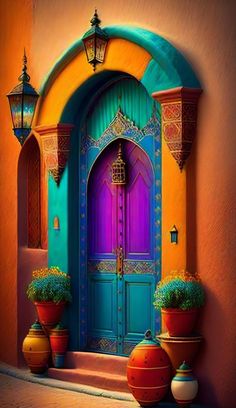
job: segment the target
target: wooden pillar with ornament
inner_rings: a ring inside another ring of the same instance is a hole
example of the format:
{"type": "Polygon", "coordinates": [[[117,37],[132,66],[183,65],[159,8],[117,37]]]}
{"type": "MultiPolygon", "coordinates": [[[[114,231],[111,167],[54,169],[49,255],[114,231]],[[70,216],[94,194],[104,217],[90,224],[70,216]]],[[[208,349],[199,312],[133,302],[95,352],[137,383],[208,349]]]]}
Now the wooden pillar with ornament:
{"type": "Polygon", "coordinates": [[[59,185],[61,178],[68,160],[69,154],[70,138],[71,130],[75,127],[71,124],[58,124],[54,125],[44,126],[39,126],[35,128],[36,132],[40,135],[42,143],[43,154],[46,166],[46,168],[54,179],[57,184],[59,185]]]}
{"type": "MultiPolygon", "coordinates": [[[[186,243],[187,217],[187,213],[186,209],[187,203],[186,174],[186,168],[185,164],[190,154],[193,141],[196,133],[198,100],[201,93],[201,89],[194,89],[179,87],[172,89],[153,93],[153,98],[158,101],[161,105],[162,145],[162,256],[162,275],[165,276],[172,270],[186,269],[187,249],[186,243]],[[171,232],[178,233],[178,239],[172,240],[170,234],[171,232]]],[[[202,336],[174,337],[170,337],[168,333],[163,333],[158,336],[159,341],[167,353],[175,370],[185,360],[192,363],[202,340],[202,336]]],[[[165,331],[164,323],[163,330],[165,331]]]]}
{"type": "Polygon", "coordinates": [[[58,265],[63,271],[68,272],[69,268],[69,252],[68,248],[69,230],[69,219],[70,215],[69,206],[69,173],[66,169],[69,157],[70,149],[70,140],[71,132],[74,126],[71,124],[57,124],[46,126],[39,126],[35,129],[40,136],[45,164],[46,169],[51,176],[48,181],[49,188],[48,189],[48,262],[49,266],[58,265]]]}
{"type": "Polygon", "coordinates": [[[198,100],[202,90],[182,87],[175,88],[153,93],[152,97],[161,104],[162,148],[162,211],[163,215],[162,222],[162,257],[163,275],[167,274],[170,270],[185,269],[187,256],[186,251],[186,205],[187,201],[186,192],[186,168],[185,163],[189,156],[194,138],[196,133],[198,100]],[[178,240],[173,246],[173,241],[170,237],[170,231],[173,230],[173,225],[178,235],[178,240]]]}
{"type": "Polygon", "coordinates": [[[192,143],[196,132],[197,116],[197,106],[199,97],[202,91],[200,89],[196,89],[181,87],[153,93],[152,95],[154,99],[161,103],[162,111],[161,119],[162,123],[162,130],[164,139],[166,142],[171,153],[179,166],[180,170],[182,170],[191,150],[192,143]]]}

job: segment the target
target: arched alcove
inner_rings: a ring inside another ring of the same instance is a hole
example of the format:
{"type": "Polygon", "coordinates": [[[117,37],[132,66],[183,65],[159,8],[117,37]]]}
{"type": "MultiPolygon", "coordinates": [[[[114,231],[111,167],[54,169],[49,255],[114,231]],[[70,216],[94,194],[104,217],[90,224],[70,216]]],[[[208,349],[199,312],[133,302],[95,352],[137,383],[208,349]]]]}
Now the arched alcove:
{"type": "Polygon", "coordinates": [[[33,135],[25,144],[22,149],[19,160],[18,171],[18,195],[19,199],[18,206],[18,238],[19,246],[25,246],[29,248],[41,248],[41,211],[40,207],[41,197],[41,184],[40,179],[41,175],[40,154],[38,143],[33,135]]]}

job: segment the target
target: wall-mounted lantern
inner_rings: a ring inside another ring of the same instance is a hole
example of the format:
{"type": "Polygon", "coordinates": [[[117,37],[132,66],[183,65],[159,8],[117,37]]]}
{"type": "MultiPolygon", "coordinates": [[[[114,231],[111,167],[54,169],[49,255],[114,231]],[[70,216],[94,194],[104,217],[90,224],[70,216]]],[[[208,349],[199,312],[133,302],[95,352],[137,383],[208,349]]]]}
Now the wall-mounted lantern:
{"type": "Polygon", "coordinates": [[[60,226],[59,217],[57,216],[55,216],[53,220],[53,229],[56,230],[60,230],[60,226]]]}
{"type": "Polygon", "coordinates": [[[98,17],[97,10],[95,10],[94,16],[90,21],[92,26],[89,31],[85,33],[82,39],[86,53],[88,62],[93,66],[94,72],[96,69],[96,65],[99,63],[103,63],[105,56],[106,46],[108,42],[108,37],[104,30],[99,27],[101,21],[98,17]]]}
{"type": "Polygon", "coordinates": [[[178,231],[175,225],[174,225],[170,231],[171,241],[172,244],[177,244],[178,242],[178,231]]]}
{"type": "Polygon", "coordinates": [[[33,118],[35,111],[36,105],[39,95],[31,85],[29,82],[31,77],[27,73],[27,59],[24,51],[22,75],[18,78],[21,83],[14,87],[11,92],[7,96],[9,101],[12,119],[14,133],[22,146],[28,136],[31,130],[31,126],[33,118]]]}

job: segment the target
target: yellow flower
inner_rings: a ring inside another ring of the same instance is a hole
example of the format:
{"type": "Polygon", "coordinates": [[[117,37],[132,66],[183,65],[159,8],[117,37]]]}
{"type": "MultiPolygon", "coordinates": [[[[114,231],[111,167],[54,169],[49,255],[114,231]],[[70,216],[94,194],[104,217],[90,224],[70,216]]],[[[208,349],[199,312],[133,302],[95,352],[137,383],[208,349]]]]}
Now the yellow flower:
{"type": "Polygon", "coordinates": [[[192,274],[189,272],[185,270],[172,270],[169,274],[158,283],[158,286],[161,287],[171,281],[175,279],[179,279],[186,282],[197,282],[201,283],[201,280],[198,274],[192,274]]]}
{"type": "Polygon", "coordinates": [[[51,267],[48,267],[37,269],[32,272],[32,275],[33,279],[41,279],[50,275],[65,276],[69,278],[69,276],[64,272],[60,271],[59,267],[55,266],[51,267]]]}

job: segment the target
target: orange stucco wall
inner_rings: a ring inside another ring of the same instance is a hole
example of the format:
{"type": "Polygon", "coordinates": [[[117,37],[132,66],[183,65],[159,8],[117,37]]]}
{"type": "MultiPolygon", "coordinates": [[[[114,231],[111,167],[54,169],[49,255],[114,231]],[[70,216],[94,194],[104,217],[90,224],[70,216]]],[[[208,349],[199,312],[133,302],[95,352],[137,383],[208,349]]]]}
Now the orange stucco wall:
{"type": "Polygon", "coordinates": [[[8,102],[5,96],[12,88],[15,84],[21,70],[22,64],[22,52],[25,47],[30,60],[32,33],[32,6],[31,1],[26,0],[12,2],[6,1],[0,1],[0,53],[1,57],[0,68],[0,159],[1,166],[0,173],[0,276],[0,320],[1,334],[0,359],[10,363],[16,364],[17,360],[17,325],[18,321],[17,316],[17,174],[18,158],[20,151],[20,145],[12,134],[12,126],[9,114],[8,102]]]}
{"type": "MultiPolygon", "coordinates": [[[[235,238],[236,223],[235,150],[235,129],[236,125],[234,84],[236,53],[235,46],[236,28],[234,20],[236,8],[233,0],[225,2],[210,0],[206,1],[172,0],[114,0],[111,8],[106,0],[98,0],[96,3],[103,25],[128,24],[146,28],[163,36],[181,51],[192,65],[202,84],[203,91],[199,105],[198,133],[187,166],[187,265],[190,270],[199,272],[205,285],[207,293],[207,302],[199,328],[205,339],[205,343],[197,363],[196,372],[200,381],[200,398],[214,408],[223,408],[230,407],[235,396],[234,386],[235,372],[235,330],[231,320],[232,309],[235,304],[233,289],[236,282],[234,269],[236,261],[235,238]]],[[[17,286],[17,211],[16,204],[17,187],[16,172],[20,145],[12,135],[10,117],[5,95],[15,84],[21,69],[22,49],[26,47],[29,58],[29,70],[34,87],[39,87],[45,76],[59,57],[88,27],[88,21],[93,12],[94,2],[90,0],[82,3],[75,0],[38,1],[14,0],[14,7],[9,8],[10,1],[0,2],[1,30],[0,53],[1,57],[0,70],[1,91],[0,128],[0,184],[1,188],[0,215],[1,284],[0,289],[0,327],[4,328],[4,335],[1,334],[0,358],[12,363],[17,361],[16,337],[17,333],[17,312],[16,308],[17,286]]],[[[173,163],[171,156],[168,164],[173,163]]]]}

